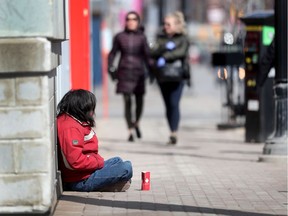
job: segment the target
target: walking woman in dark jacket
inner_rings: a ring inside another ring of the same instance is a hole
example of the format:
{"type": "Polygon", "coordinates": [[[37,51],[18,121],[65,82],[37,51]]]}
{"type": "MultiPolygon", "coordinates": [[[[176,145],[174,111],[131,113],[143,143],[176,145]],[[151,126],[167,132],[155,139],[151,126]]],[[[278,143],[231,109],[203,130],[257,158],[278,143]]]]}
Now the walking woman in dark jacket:
{"type": "Polygon", "coordinates": [[[108,70],[113,80],[117,80],[117,87],[116,92],[122,94],[123,94],[125,109],[125,118],[127,123],[129,134],[128,141],[134,142],[133,131],[135,129],[138,138],[142,137],[139,127],[139,123],[143,109],[143,103],[145,91],[145,63],[148,68],[149,60],[149,49],[147,43],[147,41],[142,29],[140,29],[140,17],[138,13],[132,11],[127,13],[126,18],[125,29],[114,37],[113,46],[108,57],[108,70]],[[121,55],[117,70],[113,65],[115,57],[119,51],[121,55]],[[133,95],[135,96],[136,106],[134,120],[131,112],[133,95]]]}
{"type": "Polygon", "coordinates": [[[163,98],[165,103],[166,111],[166,115],[171,133],[169,139],[168,144],[177,144],[177,135],[178,127],[180,119],[180,112],[179,105],[182,93],[183,88],[185,81],[190,87],[190,75],[188,59],[188,53],[189,43],[188,39],[185,34],[185,24],[184,17],[182,13],[177,11],[168,15],[165,17],[163,31],[157,35],[156,43],[150,50],[152,58],[155,60],[155,73],[163,98]],[[177,61],[178,67],[182,67],[184,72],[182,77],[178,78],[175,80],[171,79],[169,80],[161,80],[159,76],[161,70],[168,70],[172,67],[171,63],[175,64],[177,61]]]}

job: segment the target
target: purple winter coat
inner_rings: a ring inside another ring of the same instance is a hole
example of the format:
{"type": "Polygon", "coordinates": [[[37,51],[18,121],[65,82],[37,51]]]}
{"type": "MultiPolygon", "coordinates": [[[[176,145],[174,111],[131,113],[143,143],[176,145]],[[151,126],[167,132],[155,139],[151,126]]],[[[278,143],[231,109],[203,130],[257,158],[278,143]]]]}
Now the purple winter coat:
{"type": "Polygon", "coordinates": [[[146,38],[143,32],[139,30],[137,31],[131,31],[125,30],[117,34],[114,38],[112,50],[110,52],[108,58],[108,69],[113,67],[114,58],[119,51],[121,55],[116,74],[116,78],[118,79],[116,93],[124,93],[145,94],[145,64],[148,68],[149,64],[149,50],[146,38]]]}

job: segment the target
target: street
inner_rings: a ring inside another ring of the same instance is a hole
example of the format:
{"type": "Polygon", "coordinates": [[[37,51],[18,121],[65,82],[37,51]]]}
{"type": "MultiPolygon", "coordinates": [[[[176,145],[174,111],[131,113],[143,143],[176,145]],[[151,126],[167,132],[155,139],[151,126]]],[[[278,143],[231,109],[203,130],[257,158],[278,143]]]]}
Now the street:
{"type": "Polygon", "coordinates": [[[216,73],[213,68],[201,65],[192,65],[192,88],[185,88],[181,102],[181,121],[178,135],[179,141],[176,146],[166,146],[169,134],[163,103],[158,87],[155,83],[151,85],[147,82],[147,92],[145,99],[144,112],[140,127],[143,134],[143,138],[132,143],[127,141],[128,135],[124,118],[122,96],[115,94],[115,85],[109,80],[109,116],[104,118],[101,87],[95,90],[98,101],[96,111],[96,132],[98,136],[100,153],[106,159],[117,156],[132,162],[134,175],[130,189],[126,192],[119,193],[99,192],[64,192],[57,205],[54,216],[79,215],[85,216],[96,215],[166,215],[250,215],[254,216],[271,215],[287,215],[287,161],[277,162],[259,162],[259,157],[262,153],[264,143],[245,143],[245,131],[243,127],[227,130],[217,130],[217,123],[221,123],[221,87],[216,81],[216,73]],[[141,191],[141,171],[151,171],[151,191],[141,191]]]}

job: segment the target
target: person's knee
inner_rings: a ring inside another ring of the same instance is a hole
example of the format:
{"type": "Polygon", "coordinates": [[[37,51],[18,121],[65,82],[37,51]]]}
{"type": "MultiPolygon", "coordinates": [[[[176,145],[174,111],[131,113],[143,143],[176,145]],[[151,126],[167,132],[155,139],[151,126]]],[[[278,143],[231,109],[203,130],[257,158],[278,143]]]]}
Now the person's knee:
{"type": "Polygon", "coordinates": [[[114,159],[114,160],[118,162],[122,162],[122,159],[118,156],[112,158],[114,159]]]}
{"type": "Polygon", "coordinates": [[[132,164],[130,161],[126,161],[122,164],[124,164],[123,168],[126,172],[126,176],[127,180],[131,179],[133,175],[133,171],[132,164]]]}
{"type": "Polygon", "coordinates": [[[111,166],[116,165],[114,164],[118,164],[124,161],[119,157],[117,157],[119,156],[113,157],[105,161],[105,163],[104,167],[105,165],[110,167],[111,166]]]}
{"type": "Polygon", "coordinates": [[[169,106],[171,110],[175,110],[179,109],[179,101],[180,103],[179,99],[175,98],[171,100],[169,106]]]}

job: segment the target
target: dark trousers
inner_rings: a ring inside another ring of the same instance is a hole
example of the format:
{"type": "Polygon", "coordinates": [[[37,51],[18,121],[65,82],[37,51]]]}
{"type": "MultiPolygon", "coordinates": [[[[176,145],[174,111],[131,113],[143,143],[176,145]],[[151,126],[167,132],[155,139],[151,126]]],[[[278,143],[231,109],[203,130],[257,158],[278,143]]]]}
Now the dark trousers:
{"type": "MultiPolygon", "coordinates": [[[[132,118],[132,100],[133,94],[124,94],[124,103],[125,117],[127,124],[128,128],[130,129],[134,127],[134,122],[132,118]]],[[[143,108],[143,94],[134,94],[135,98],[136,105],[135,110],[135,122],[138,122],[140,119],[142,114],[143,108]]]]}
{"type": "Polygon", "coordinates": [[[178,127],[180,119],[180,109],[179,105],[184,85],[184,82],[165,82],[163,83],[159,83],[159,85],[164,101],[166,109],[166,115],[171,132],[176,132],[178,129],[178,127]]]}

